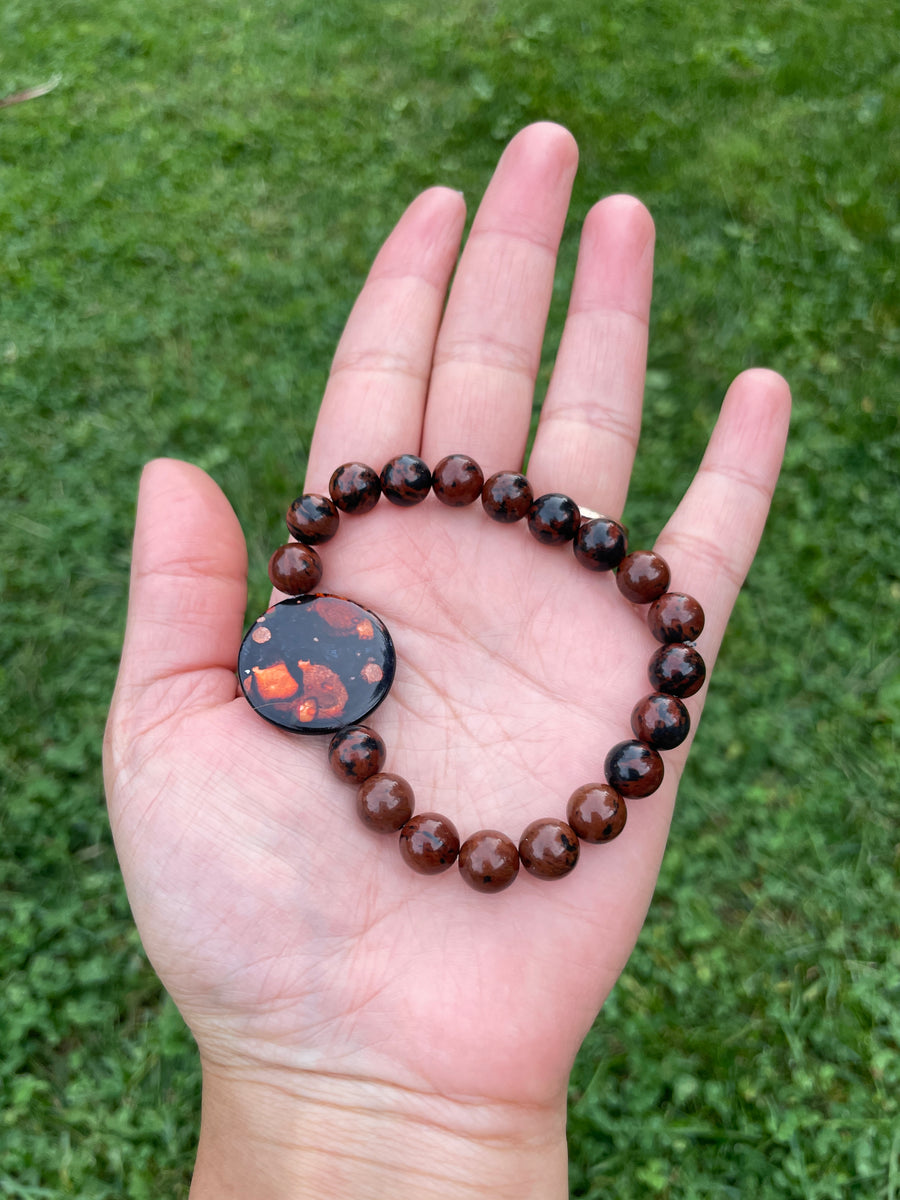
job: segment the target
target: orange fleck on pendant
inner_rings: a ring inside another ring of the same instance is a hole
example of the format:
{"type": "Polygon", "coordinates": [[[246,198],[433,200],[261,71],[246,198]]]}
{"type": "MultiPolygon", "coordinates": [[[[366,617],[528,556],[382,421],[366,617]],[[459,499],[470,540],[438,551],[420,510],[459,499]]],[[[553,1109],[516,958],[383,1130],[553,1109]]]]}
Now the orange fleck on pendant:
{"type": "MultiPolygon", "coordinates": [[[[299,685],[297,681],[290,673],[285,663],[281,661],[266,667],[252,667],[253,678],[260,696],[266,701],[288,699],[297,692],[299,685]]],[[[258,639],[253,640],[258,643],[258,639]]]]}

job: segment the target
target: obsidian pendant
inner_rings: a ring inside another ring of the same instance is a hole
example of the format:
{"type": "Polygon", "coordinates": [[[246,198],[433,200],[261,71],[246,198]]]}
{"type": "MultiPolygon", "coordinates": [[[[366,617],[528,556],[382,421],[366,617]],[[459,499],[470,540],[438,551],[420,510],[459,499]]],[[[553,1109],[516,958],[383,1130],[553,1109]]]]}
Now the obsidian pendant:
{"type": "Polygon", "coordinates": [[[393,681],[396,665],[394,646],[386,626],[377,616],[356,603],[336,596],[318,593],[291,597],[277,604],[260,616],[245,636],[239,652],[238,675],[244,695],[257,713],[268,721],[290,732],[324,734],[361,721],[385,699],[393,681]]]}

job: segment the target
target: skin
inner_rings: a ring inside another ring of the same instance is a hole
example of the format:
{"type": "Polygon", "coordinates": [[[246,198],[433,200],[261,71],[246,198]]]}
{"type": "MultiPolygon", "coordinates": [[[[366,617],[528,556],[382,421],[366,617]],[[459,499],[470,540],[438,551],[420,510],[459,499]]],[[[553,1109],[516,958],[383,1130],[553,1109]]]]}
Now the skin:
{"type": "MultiPolygon", "coordinates": [[[[583,846],[578,868],[564,880],[544,884],[523,872],[510,890],[488,898],[468,888],[455,870],[427,880],[406,869],[391,839],[371,833],[353,816],[353,793],[328,773],[324,742],[287,735],[261,721],[236,693],[235,668],[246,599],[246,550],[236,518],[216,483],[191,464],[161,459],[148,465],[141,480],[127,635],[105,742],[110,816],[126,885],[148,955],[198,1041],[204,1076],[203,1115],[192,1199],[311,1197],[565,1197],[565,1087],[576,1051],[629,956],[650,902],[689,742],[665,755],[666,782],[656,795],[630,804],[626,832],[607,847],[583,846]]],[[[611,578],[582,570],[568,550],[539,546],[521,526],[499,526],[474,507],[451,511],[432,500],[404,511],[382,502],[367,517],[344,519],[339,536],[323,549],[325,590],[349,595],[382,616],[394,636],[399,662],[393,693],[371,720],[388,744],[387,768],[412,782],[419,810],[444,812],[465,836],[484,826],[518,835],[536,817],[561,816],[574,788],[600,779],[606,749],[629,736],[630,709],[648,690],[645,665],[654,646],[641,611],[622,600],[611,578]]],[[[418,196],[401,218],[374,263],[338,346],[310,454],[306,490],[324,492],[334,467],[355,458],[379,468],[393,454],[414,451],[432,465],[447,453],[468,452],[486,472],[521,468],[555,264],[578,154],[569,133],[543,123],[522,131],[507,147],[479,208],[451,285],[464,223],[463,197],[440,187],[418,196]]],[[[535,494],[561,490],[596,511],[621,515],[638,435],[646,355],[654,234],[651,217],[636,199],[615,195],[599,202],[586,217],[565,329],[528,467],[535,494]]],[[[699,598],[708,617],[700,648],[711,669],[733,601],[755,552],[779,469],[789,416],[789,388],[772,372],[751,369],[732,382],[696,477],[657,541],[677,587],[699,598]]],[[[707,688],[687,701],[695,729],[707,688]]]]}

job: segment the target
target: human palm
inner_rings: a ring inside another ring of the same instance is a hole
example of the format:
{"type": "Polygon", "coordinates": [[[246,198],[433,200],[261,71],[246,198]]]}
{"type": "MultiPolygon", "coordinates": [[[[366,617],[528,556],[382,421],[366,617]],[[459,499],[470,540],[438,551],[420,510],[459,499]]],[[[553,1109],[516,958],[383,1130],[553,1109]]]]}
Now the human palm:
{"type": "MultiPolygon", "coordinates": [[[[261,721],[237,693],[234,672],[245,605],[245,550],[235,517],[211,479],[186,464],[160,460],[145,472],[138,519],[129,628],[108,735],[108,786],[115,837],[134,910],[149,955],[197,1038],[206,1065],[270,1076],[319,1074],[382,1084],[412,1097],[439,1096],[498,1106],[558,1104],[577,1047],[632,949],[651,895],[688,744],[665,755],[666,779],[658,793],[630,803],[625,831],[606,847],[583,846],[577,869],[559,882],[540,882],[523,872],[513,887],[493,897],[469,890],[456,871],[425,879],[402,864],[393,837],[371,833],[355,818],[353,792],[329,773],[323,739],[293,737],[261,721]]],[[[338,537],[323,548],[323,590],[350,597],[385,619],[398,653],[392,694],[371,719],[389,747],[386,768],[410,780],[418,811],[441,811],[465,837],[479,828],[499,828],[514,839],[537,816],[563,816],[573,789],[601,779],[605,751],[628,736],[631,707],[647,692],[646,665],[654,646],[642,611],[622,599],[611,575],[586,572],[567,548],[540,546],[522,525],[497,525],[475,506],[451,510],[431,498],[412,510],[381,503],[366,517],[344,517],[338,537]]],[[[518,135],[505,154],[475,220],[444,311],[444,297],[462,233],[463,203],[455,193],[434,189],[411,206],[382,250],[342,337],[312,446],[306,489],[322,492],[338,464],[359,459],[376,467],[401,451],[420,453],[430,465],[451,451],[470,453],[488,473],[522,464],[558,242],[576,161],[571,138],[555,126],[535,126],[518,135]]],[[[566,328],[528,468],[535,493],[561,490],[592,510],[621,513],[639,427],[650,291],[652,223],[638,202],[617,196],[594,207],[585,226],[566,328]]],[[[697,478],[656,545],[672,567],[673,587],[695,594],[708,614],[700,649],[711,667],[737,589],[752,559],[779,465],[788,409],[787,390],[776,376],[756,370],[734,382],[697,478]]],[[[695,726],[706,690],[687,702],[695,726]]]]}

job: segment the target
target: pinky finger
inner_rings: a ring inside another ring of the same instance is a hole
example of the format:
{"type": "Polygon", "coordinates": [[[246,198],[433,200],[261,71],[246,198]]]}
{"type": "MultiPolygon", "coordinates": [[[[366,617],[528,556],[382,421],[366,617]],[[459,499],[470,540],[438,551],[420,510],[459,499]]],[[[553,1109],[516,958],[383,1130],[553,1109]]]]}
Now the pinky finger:
{"type": "Polygon", "coordinates": [[[681,590],[680,580],[704,607],[707,620],[702,653],[710,666],[723,635],[733,604],[751,565],[764,528],[781,465],[790,416],[790,390],[782,377],[768,370],[751,369],[738,376],[729,389],[698,473],[658,540],[656,548],[670,565],[675,586],[681,590]]]}

